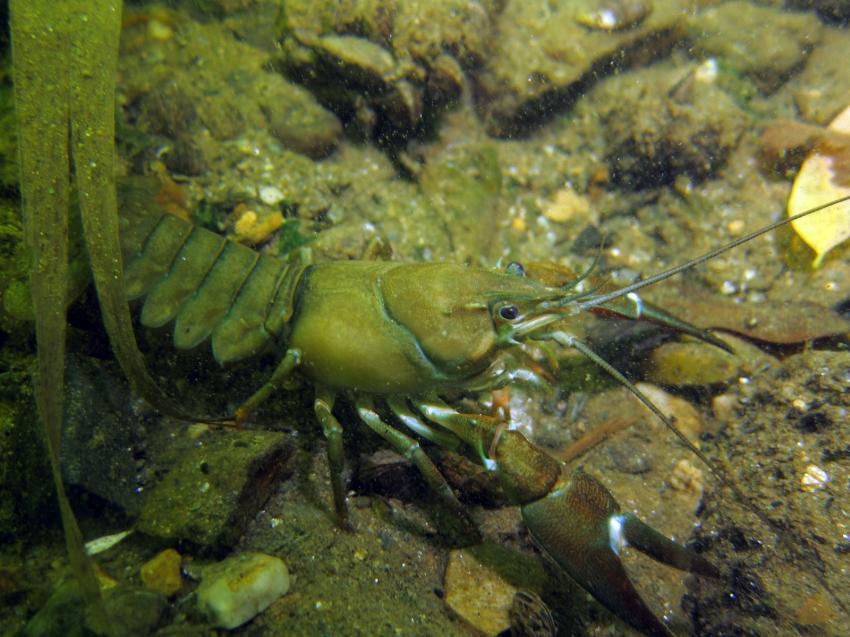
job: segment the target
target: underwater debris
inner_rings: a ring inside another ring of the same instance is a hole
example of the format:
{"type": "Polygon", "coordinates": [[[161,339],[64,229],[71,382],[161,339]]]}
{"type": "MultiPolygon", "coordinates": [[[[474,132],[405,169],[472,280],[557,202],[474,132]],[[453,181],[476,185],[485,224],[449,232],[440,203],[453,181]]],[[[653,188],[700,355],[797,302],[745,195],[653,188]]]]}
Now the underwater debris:
{"type": "Polygon", "coordinates": [[[128,530],[100,537],[85,543],[84,547],[87,554],[91,556],[106,551],[119,543],[133,532],[133,528],[128,530]]]}
{"type": "MultiPolygon", "coordinates": [[[[816,136],[814,149],[800,168],[788,200],[787,211],[790,216],[811,206],[813,201],[818,203],[850,194],[850,105],[829,124],[828,133],[823,132],[816,136]]],[[[828,252],[850,238],[850,203],[845,202],[813,216],[792,222],[793,229],[815,252],[813,267],[818,268],[828,252]]]]}

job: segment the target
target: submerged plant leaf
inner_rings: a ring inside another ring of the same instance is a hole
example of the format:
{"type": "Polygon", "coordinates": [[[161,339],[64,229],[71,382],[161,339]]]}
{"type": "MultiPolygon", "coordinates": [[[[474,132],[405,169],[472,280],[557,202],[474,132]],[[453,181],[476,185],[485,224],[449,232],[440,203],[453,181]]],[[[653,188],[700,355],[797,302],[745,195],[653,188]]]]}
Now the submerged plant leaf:
{"type": "MultiPolygon", "coordinates": [[[[850,195],[850,165],[850,148],[826,144],[815,148],[803,163],[795,180],[787,206],[789,216],[833,200],[850,195]]],[[[850,202],[843,202],[820,212],[792,222],[793,229],[815,252],[814,267],[819,267],[825,255],[832,249],[850,238],[850,202]]],[[[850,105],[830,123],[828,130],[846,135],[850,134],[850,105]]]]}
{"type": "Polygon", "coordinates": [[[95,571],[83,548],[82,536],[63,488],[59,452],[62,428],[66,324],[65,314],[68,283],[68,220],[71,165],[74,171],[86,244],[104,321],[115,355],[135,389],[163,413],[181,415],[150,377],[137,346],[124,290],[114,175],[114,91],[122,10],[121,0],[104,0],[94,3],[83,0],[11,0],[10,9],[16,108],[19,138],[24,231],[31,253],[31,292],[36,325],[38,371],[34,379],[37,408],[46,432],[49,456],[71,564],[87,602],[93,629],[105,633],[112,632],[102,605],[95,571]]]}
{"type": "MultiPolygon", "coordinates": [[[[20,152],[24,231],[32,256],[30,279],[36,326],[38,369],[34,381],[37,408],[45,429],[51,467],[71,565],[96,622],[101,629],[107,626],[93,567],[83,549],[82,536],[63,488],[59,455],[62,423],[66,333],[65,302],[68,278],[69,136],[69,109],[70,79],[73,61],[69,51],[74,22],[81,22],[87,8],[69,2],[67,8],[47,0],[12,0],[10,7],[16,106],[20,152]]],[[[120,25],[120,7],[112,19],[120,25]]],[[[103,26],[95,19],[92,26],[96,29],[103,26]]]]}

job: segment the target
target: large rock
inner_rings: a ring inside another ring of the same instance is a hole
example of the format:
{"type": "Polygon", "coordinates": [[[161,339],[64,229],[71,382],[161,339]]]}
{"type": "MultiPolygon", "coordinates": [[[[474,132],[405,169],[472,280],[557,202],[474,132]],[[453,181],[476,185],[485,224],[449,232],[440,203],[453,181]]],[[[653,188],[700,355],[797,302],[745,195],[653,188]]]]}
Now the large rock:
{"type": "Polygon", "coordinates": [[[692,51],[702,56],[719,58],[726,67],[749,77],[763,93],[770,94],[788,80],[792,73],[801,68],[808,54],[821,37],[821,26],[815,15],[789,13],[780,8],[762,7],[742,0],[724,3],[697,14],[689,21],[690,38],[694,45],[692,51]]]}
{"type": "Polygon", "coordinates": [[[217,551],[234,545],[270,494],[276,482],[289,472],[287,461],[294,447],[286,435],[278,432],[221,429],[205,431],[196,437],[185,435],[177,441],[178,451],[172,467],[160,482],[147,490],[137,528],[144,533],[167,541],[184,540],[204,549],[217,551]]]}
{"type": "Polygon", "coordinates": [[[145,446],[145,429],[143,420],[131,410],[133,399],[126,381],[117,366],[111,363],[71,354],[67,361],[64,418],[61,451],[63,477],[68,484],[79,486],[120,507],[131,514],[137,514],[140,509],[141,499],[139,494],[142,481],[136,464],[145,446]]]}
{"type": "Polygon", "coordinates": [[[694,67],[686,74],[671,65],[661,64],[607,80],[593,91],[599,121],[608,143],[606,154],[612,180],[629,189],[639,189],[671,183],[679,176],[685,175],[694,181],[700,181],[716,173],[736,146],[746,126],[746,115],[711,77],[710,65],[694,67]]]}
{"type": "Polygon", "coordinates": [[[587,85],[603,75],[666,54],[685,34],[686,5],[679,0],[655,0],[652,7],[646,1],[642,20],[638,15],[630,28],[608,30],[589,26],[587,18],[594,10],[593,3],[567,1],[533,0],[509,3],[498,20],[494,51],[488,59],[479,79],[480,96],[490,132],[503,137],[529,129],[539,121],[568,106],[587,85]]]}
{"type": "Polygon", "coordinates": [[[804,69],[790,84],[793,88],[795,103],[803,119],[825,125],[847,106],[850,93],[850,74],[847,73],[846,62],[850,57],[850,39],[845,31],[833,29],[825,32],[823,40],[812,52],[808,58],[804,69]]]}
{"type": "Polygon", "coordinates": [[[392,0],[361,2],[309,1],[297,0],[287,3],[285,20],[280,20],[280,64],[289,76],[297,78],[363,132],[379,136],[405,137],[433,119],[435,114],[461,94],[465,73],[476,69],[487,56],[495,3],[484,0],[430,0],[426,2],[399,2],[392,0]]]}
{"type": "MultiPolygon", "coordinates": [[[[319,104],[307,91],[269,70],[270,56],[267,52],[238,40],[217,22],[201,24],[186,20],[176,20],[177,36],[160,41],[138,37],[138,46],[143,47],[121,57],[120,99],[125,106],[123,122],[137,129],[133,134],[134,151],[140,150],[139,145],[162,143],[164,137],[172,142],[161,158],[172,170],[184,174],[197,175],[213,168],[218,157],[228,155],[227,142],[267,130],[288,148],[312,157],[323,157],[335,148],[343,131],[336,116],[319,104]],[[190,153],[181,152],[180,146],[192,145],[190,153]],[[151,59],[159,60],[160,64],[152,64],[151,59]]],[[[135,34],[132,28],[128,30],[128,40],[135,34]]]]}

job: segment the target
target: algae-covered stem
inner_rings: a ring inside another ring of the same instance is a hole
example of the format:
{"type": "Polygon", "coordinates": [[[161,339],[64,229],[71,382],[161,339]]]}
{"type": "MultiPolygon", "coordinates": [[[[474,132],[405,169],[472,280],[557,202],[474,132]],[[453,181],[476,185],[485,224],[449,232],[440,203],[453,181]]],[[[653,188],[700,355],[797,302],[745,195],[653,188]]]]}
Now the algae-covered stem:
{"type": "Polygon", "coordinates": [[[176,412],[148,374],[136,344],[123,284],[123,267],[118,240],[117,205],[114,178],[114,94],[122,11],[121,0],[54,2],[50,0],[10,0],[10,10],[16,110],[18,126],[24,230],[32,254],[31,287],[36,325],[38,370],[34,382],[38,411],[45,428],[52,471],[72,567],[92,611],[93,628],[106,634],[110,631],[93,568],[84,552],[81,535],[63,488],[59,458],[62,423],[66,325],[65,315],[68,274],[68,214],[72,167],[78,194],[87,247],[104,321],[116,356],[135,389],[167,414],[176,412]]]}

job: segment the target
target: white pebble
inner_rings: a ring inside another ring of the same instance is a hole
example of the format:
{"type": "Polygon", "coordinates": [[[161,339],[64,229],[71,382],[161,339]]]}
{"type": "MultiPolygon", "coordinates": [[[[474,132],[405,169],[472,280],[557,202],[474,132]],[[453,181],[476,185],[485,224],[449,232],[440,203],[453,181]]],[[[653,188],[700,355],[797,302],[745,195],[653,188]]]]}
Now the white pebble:
{"type": "Polygon", "coordinates": [[[259,553],[242,553],[228,558],[204,569],[202,581],[197,590],[198,607],[204,613],[219,627],[233,629],[247,622],[267,608],[289,590],[289,573],[283,561],[276,557],[259,553]]]}
{"type": "Polygon", "coordinates": [[[824,489],[830,479],[828,473],[818,466],[811,464],[806,468],[801,480],[801,490],[808,492],[812,492],[824,489]]]}
{"type": "Polygon", "coordinates": [[[285,197],[282,191],[276,187],[272,186],[264,186],[259,189],[259,196],[262,202],[268,205],[275,205],[284,200],[285,197]]]}

